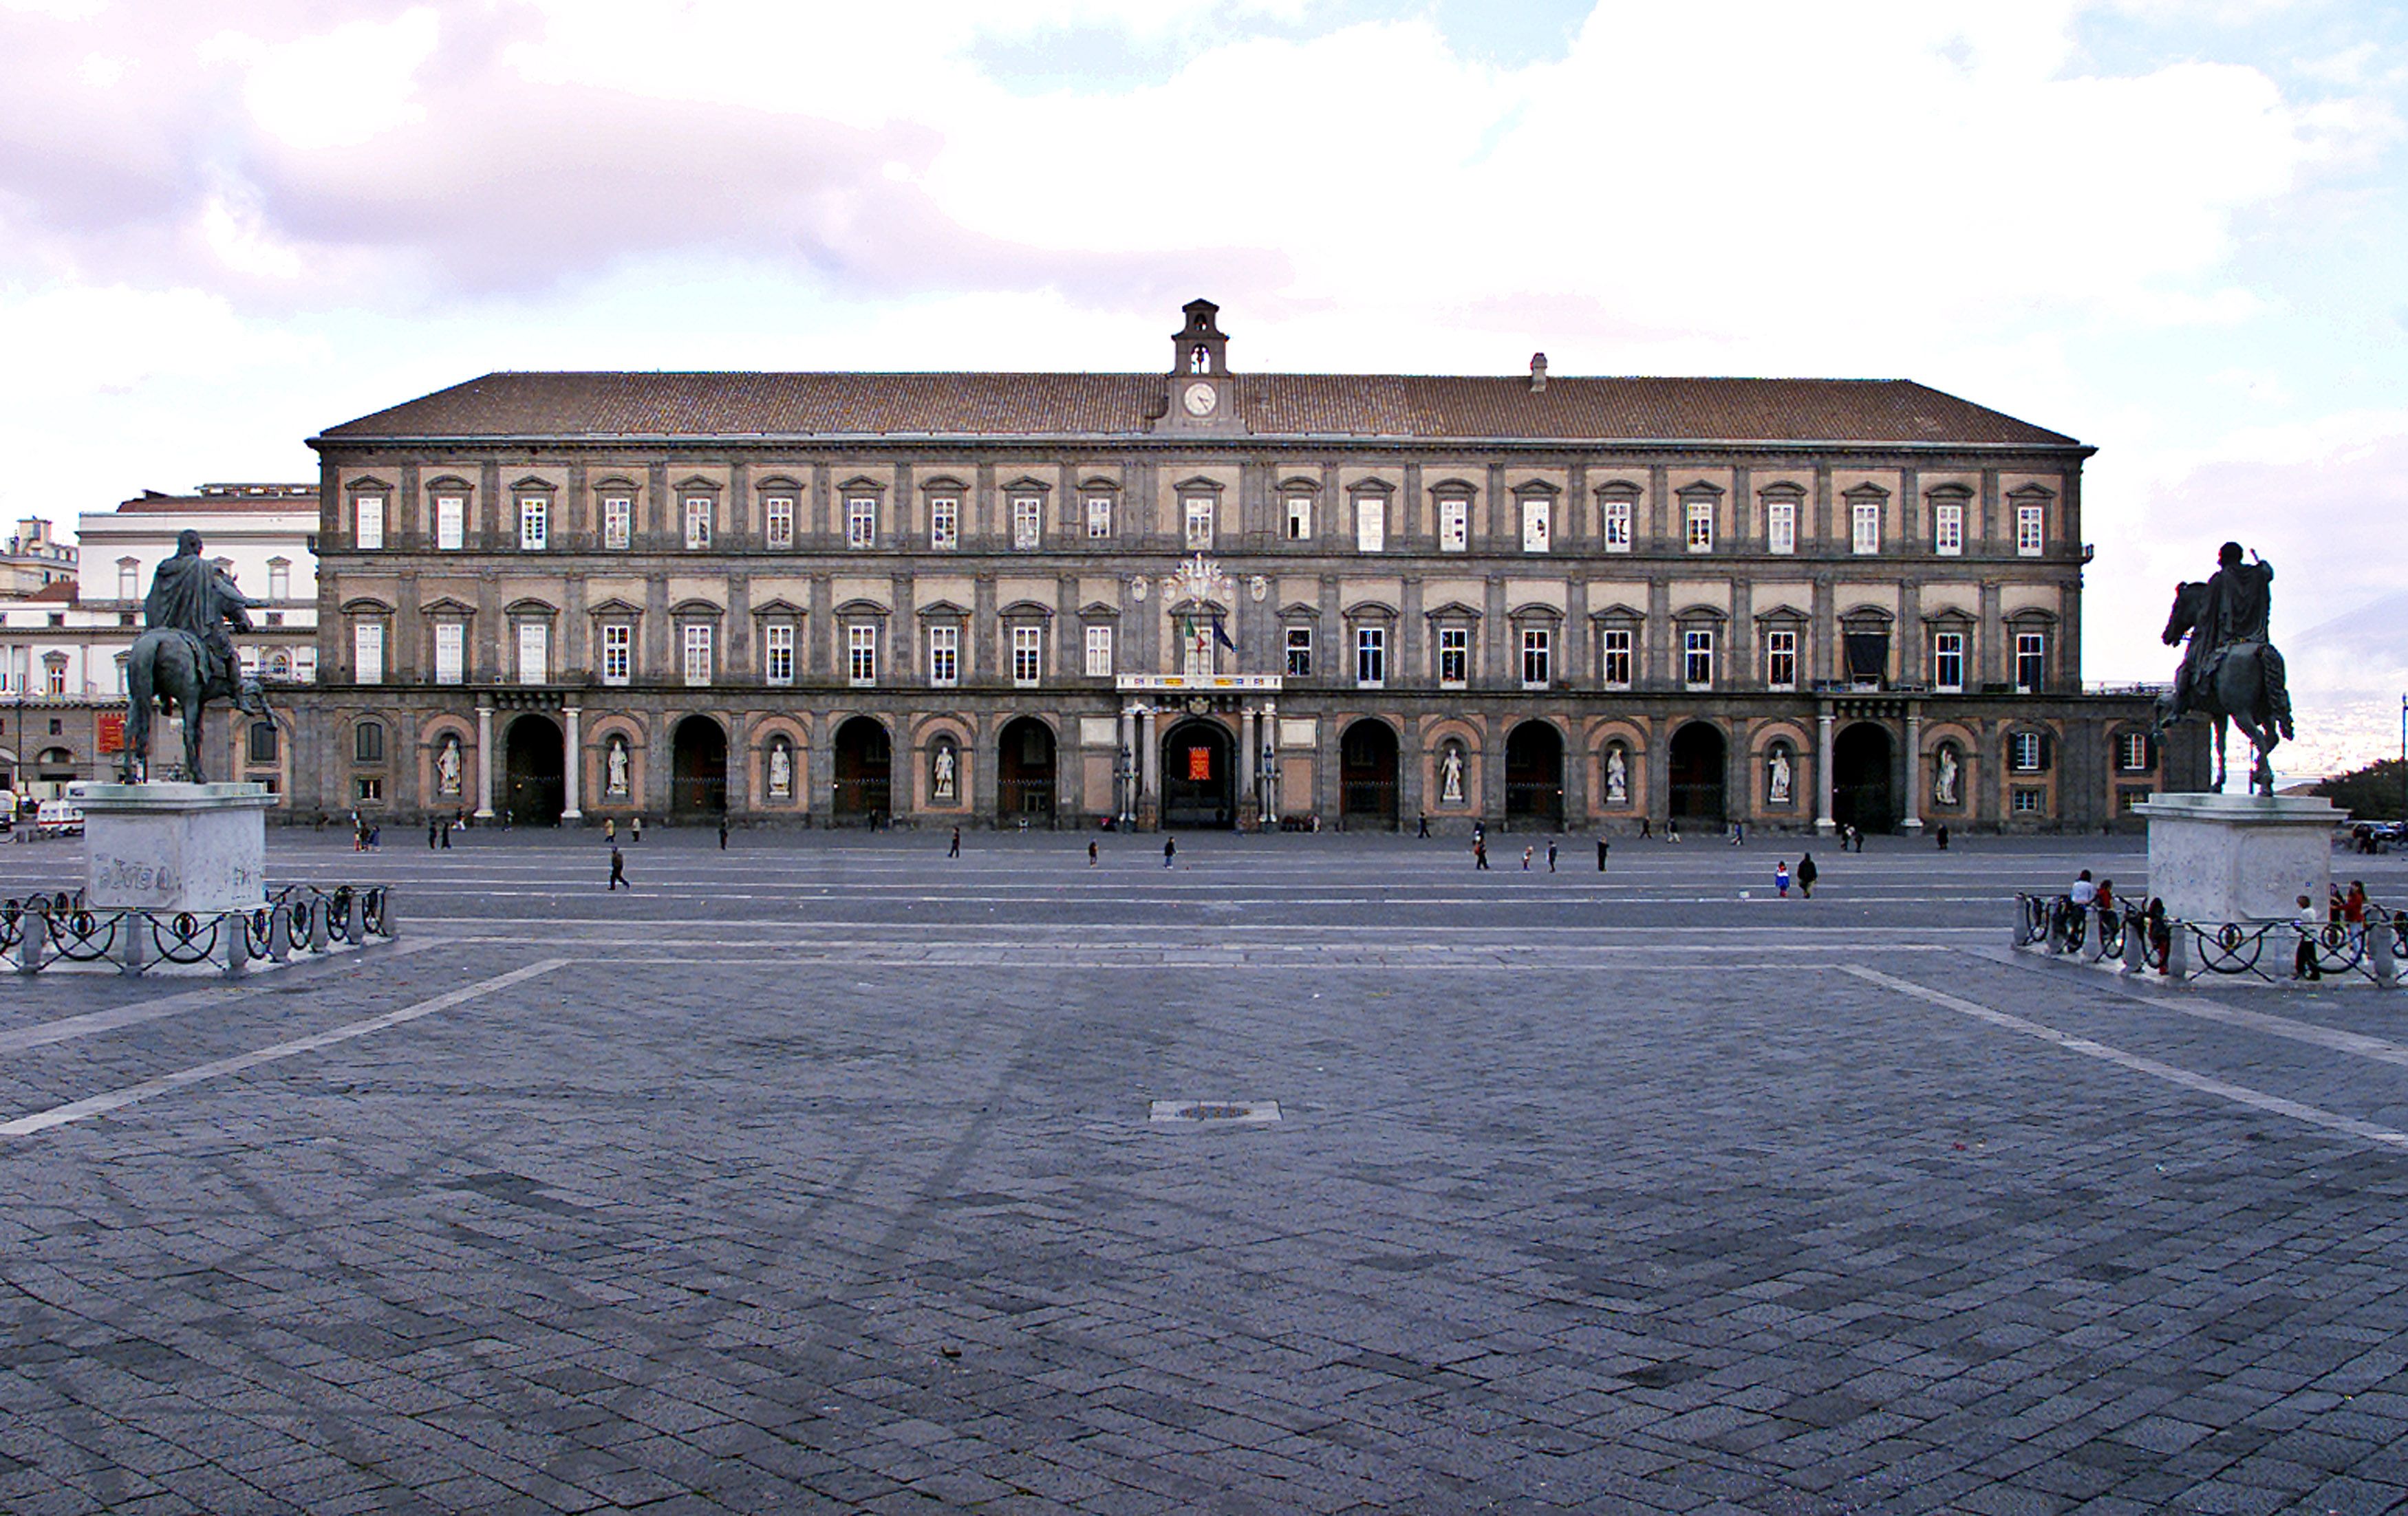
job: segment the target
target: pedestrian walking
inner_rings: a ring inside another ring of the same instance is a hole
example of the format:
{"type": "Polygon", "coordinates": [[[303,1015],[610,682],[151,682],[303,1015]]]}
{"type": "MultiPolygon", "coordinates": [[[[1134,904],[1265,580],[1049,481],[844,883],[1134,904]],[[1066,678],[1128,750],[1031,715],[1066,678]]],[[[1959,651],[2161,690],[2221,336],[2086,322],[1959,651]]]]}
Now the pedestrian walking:
{"type": "Polygon", "coordinates": [[[610,866],[609,889],[614,891],[624,885],[631,890],[633,885],[627,881],[624,870],[624,855],[620,848],[614,843],[610,846],[610,866]]]}
{"type": "Polygon", "coordinates": [[[434,851],[437,846],[437,838],[441,824],[437,819],[431,817],[428,822],[427,845],[430,851],[434,851]]]}
{"type": "Polygon", "coordinates": [[[367,846],[369,850],[374,851],[380,850],[380,823],[369,825],[367,838],[367,846]]]}
{"type": "Polygon", "coordinates": [[[1676,820],[1668,820],[1668,828],[1666,838],[1668,844],[1680,844],[1683,840],[1676,820]]]}
{"type": "Polygon", "coordinates": [[[1948,826],[1943,822],[1937,826],[1934,835],[1937,850],[1941,851],[1948,851],[1950,835],[1948,826]]]}
{"type": "Polygon", "coordinates": [[[1743,826],[1742,822],[1734,821],[1730,826],[1729,844],[1733,846],[1743,846],[1743,826]]]}
{"type": "Polygon", "coordinates": [[[1097,865],[1099,853],[1098,844],[1095,840],[1091,839],[1087,846],[1087,855],[1088,866],[1093,867],[1097,865]]]}
{"type": "Polygon", "coordinates": [[[1819,871],[1810,852],[1803,853],[1795,874],[1802,897],[1811,899],[1819,871]]]}
{"type": "Polygon", "coordinates": [[[1427,839],[1431,835],[1428,817],[1426,812],[1420,815],[1417,835],[1418,838],[1427,839]]]}
{"type": "Polygon", "coordinates": [[[2295,980],[2320,980],[2322,976],[2316,951],[2316,934],[2326,923],[2310,895],[2302,894],[2296,898],[2300,937],[2295,951],[2293,976],[2295,980]]]}
{"type": "Polygon", "coordinates": [[[1786,898],[1791,884],[1791,876],[1785,860],[1777,862],[1774,873],[1774,882],[1778,895],[1782,898],[1786,898]]]}
{"type": "Polygon", "coordinates": [[[453,846],[452,833],[448,828],[440,833],[440,847],[442,851],[451,851],[453,846]]]}
{"type": "Polygon", "coordinates": [[[1651,822],[1649,818],[1642,817],[1641,827],[1641,834],[1642,839],[1652,839],[1651,822]]]}
{"type": "Polygon", "coordinates": [[[1530,871],[1535,850],[1534,845],[1526,845],[1521,864],[1522,871],[1530,871]]]}
{"type": "Polygon", "coordinates": [[[1484,837],[1475,836],[1473,853],[1476,870],[1486,870],[1490,868],[1484,837]]]}
{"type": "Polygon", "coordinates": [[[1610,850],[1610,842],[1603,834],[1597,838],[1597,867],[1599,872],[1605,872],[1610,850]]]}
{"type": "Polygon", "coordinates": [[[1484,821],[1476,821],[1473,833],[1475,844],[1484,843],[1485,831],[1484,821]]]}
{"type": "Polygon", "coordinates": [[[615,819],[606,819],[605,827],[605,837],[606,842],[615,844],[616,838],[616,831],[615,819]]]}
{"type": "Polygon", "coordinates": [[[2369,900],[2362,880],[2353,880],[2344,899],[2342,919],[2354,950],[2363,951],[2369,900]]]}
{"type": "Polygon", "coordinates": [[[631,819],[631,825],[630,832],[632,844],[640,844],[642,834],[643,824],[639,814],[631,819]]]}
{"type": "Polygon", "coordinates": [[[1176,851],[1176,837],[1167,837],[1164,846],[1164,867],[1168,868],[1174,867],[1176,851]]]}
{"type": "Polygon", "coordinates": [[[961,828],[957,825],[953,828],[948,854],[948,858],[958,858],[961,852],[961,828]]]}
{"type": "Polygon", "coordinates": [[[1548,872],[1553,873],[1556,872],[1556,868],[1558,851],[1556,842],[1551,838],[1547,845],[1546,855],[1548,872]]]}
{"type": "Polygon", "coordinates": [[[729,831],[727,821],[723,817],[718,821],[717,831],[718,847],[720,851],[725,851],[727,847],[729,831]]]}

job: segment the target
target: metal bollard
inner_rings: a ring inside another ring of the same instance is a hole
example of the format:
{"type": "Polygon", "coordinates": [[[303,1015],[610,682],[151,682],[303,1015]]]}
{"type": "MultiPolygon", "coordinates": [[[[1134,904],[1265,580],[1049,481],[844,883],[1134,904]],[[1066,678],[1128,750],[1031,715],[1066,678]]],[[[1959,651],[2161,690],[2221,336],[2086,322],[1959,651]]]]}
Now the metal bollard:
{"type": "Polygon", "coordinates": [[[2377,984],[2384,987],[2397,987],[2399,980],[2399,971],[2392,929],[2388,922],[2378,918],[2367,925],[2367,942],[2372,978],[2377,984]]]}
{"type": "Polygon", "coordinates": [[[229,978],[240,978],[250,956],[248,940],[249,912],[234,911],[222,914],[219,919],[220,931],[225,935],[225,975],[229,978]]]}
{"type": "Polygon", "coordinates": [[[26,906],[20,920],[21,937],[19,946],[18,971],[22,974],[35,974],[42,966],[50,937],[50,916],[46,903],[26,906]]]}
{"type": "Polygon", "coordinates": [[[2128,975],[2138,975],[2145,972],[2148,961],[2148,933],[2146,918],[2131,917],[2126,921],[2122,958],[2122,972],[2128,975]]]}
{"type": "Polygon", "coordinates": [[[380,936],[387,942],[397,940],[399,933],[393,889],[388,885],[379,892],[380,907],[379,916],[381,928],[380,936]]]}
{"type": "Polygon", "coordinates": [[[322,954],[329,950],[328,901],[322,896],[310,903],[309,951],[322,954]]]}
{"type": "Polygon", "coordinates": [[[352,947],[361,947],[365,938],[365,891],[354,890],[349,897],[344,922],[344,939],[352,947]]]}
{"type": "Polygon", "coordinates": [[[129,908],[119,913],[118,923],[124,936],[121,947],[121,973],[129,976],[137,976],[144,972],[146,959],[145,954],[149,920],[142,912],[129,908]]]}
{"type": "Polygon", "coordinates": [[[2170,922],[2169,941],[2165,975],[2166,981],[2171,984],[2179,984],[2186,981],[2190,974],[2189,929],[2184,922],[2170,922]]]}
{"type": "Polygon", "coordinates": [[[268,954],[272,963],[282,964],[288,961],[290,951],[290,910],[288,906],[280,902],[270,908],[268,954]]]}
{"type": "Polygon", "coordinates": [[[2084,932],[2080,953],[2085,963],[2096,963],[2105,955],[2101,914],[2094,908],[2085,908],[2084,913],[2084,932]]]}

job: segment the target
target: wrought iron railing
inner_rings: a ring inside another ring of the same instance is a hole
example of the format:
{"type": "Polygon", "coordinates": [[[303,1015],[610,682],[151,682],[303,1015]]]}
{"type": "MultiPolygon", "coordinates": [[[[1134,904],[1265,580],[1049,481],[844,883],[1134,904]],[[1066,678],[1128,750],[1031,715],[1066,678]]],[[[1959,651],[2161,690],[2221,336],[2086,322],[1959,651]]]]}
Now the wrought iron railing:
{"type": "Polygon", "coordinates": [[[283,886],[254,909],[214,912],[166,912],[143,908],[87,906],[79,891],[0,899],[0,953],[20,973],[35,973],[57,964],[114,964],[125,974],[140,974],[158,962],[185,966],[215,963],[235,976],[260,961],[279,963],[393,940],[398,934],[389,886],[342,884],[328,888],[305,883],[283,886]]]}
{"type": "Polygon", "coordinates": [[[2250,977],[2269,982],[2289,979],[2359,978],[2386,987],[2400,983],[2401,964],[2408,963],[2408,912],[2369,902],[2365,922],[2196,922],[2171,917],[2151,918],[2141,908],[2123,903],[2107,909],[2079,906],[2067,896],[2018,893],[2014,943],[2017,948],[2099,962],[2114,960],[2126,973],[2157,975],[2176,981],[2202,976],[2250,977]]]}

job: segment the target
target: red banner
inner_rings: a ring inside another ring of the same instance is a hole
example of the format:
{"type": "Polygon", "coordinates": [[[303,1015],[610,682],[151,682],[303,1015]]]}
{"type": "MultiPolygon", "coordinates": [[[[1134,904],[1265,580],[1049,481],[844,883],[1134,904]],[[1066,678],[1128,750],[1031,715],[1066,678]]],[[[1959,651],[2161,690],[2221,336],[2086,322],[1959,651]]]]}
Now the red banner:
{"type": "Polygon", "coordinates": [[[1211,779],[1211,750],[1204,747],[1195,747],[1187,750],[1187,779],[1192,781],[1208,781],[1211,779]]]}
{"type": "Polygon", "coordinates": [[[122,751],[124,745],[124,713],[121,711],[105,711],[97,714],[97,730],[98,751],[104,754],[113,754],[122,751]]]}

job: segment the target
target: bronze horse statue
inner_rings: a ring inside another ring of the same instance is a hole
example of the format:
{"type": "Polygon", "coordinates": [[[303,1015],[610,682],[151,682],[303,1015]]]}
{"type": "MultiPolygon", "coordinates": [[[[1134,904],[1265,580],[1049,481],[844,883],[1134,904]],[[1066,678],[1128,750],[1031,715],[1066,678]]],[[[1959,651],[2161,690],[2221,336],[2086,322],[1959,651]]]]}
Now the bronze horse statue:
{"type": "Polygon", "coordinates": [[[119,779],[125,783],[140,782],[148,778],[151,722],[154,707],[159,714],[180,714],[183,724],[183,763],[175,777],[195,783],[206,782],[202,761],[204,719],[208,702],[214,698],[231,699],[240,710],[258,718],[269,713],[258,683],[231,667],[232,681],[210,682],[203,672],[209,665],[199,638],[175,627],[153,627],[144,632],[133,644],[127,666],[128,708],[119,779]]]}
{"type": "MultiPolygon", "coordinates": [[[[2288,710],[2277,695],[2286,683],[2282,655],[2267,641],[2246,640],[2209,650],[2194,673],[2186,700],[2172,693],[2158,697],[2157,725],[2158,732],[2186,714],[2202,714],[2214,720],[2215,764],[2212,791],[2223,793],[2227,778],[2228,724],[2238,724],[2252,746],[2249,793],[2272,795],[2275,779],[2269,757],[2288,731],[2288,710]]],[[[2202,581],[2179,582],[2161,640],[2168,646],[2204,635],[2200,622],[2206,612],[2210,587],[2202,581]]]]}

